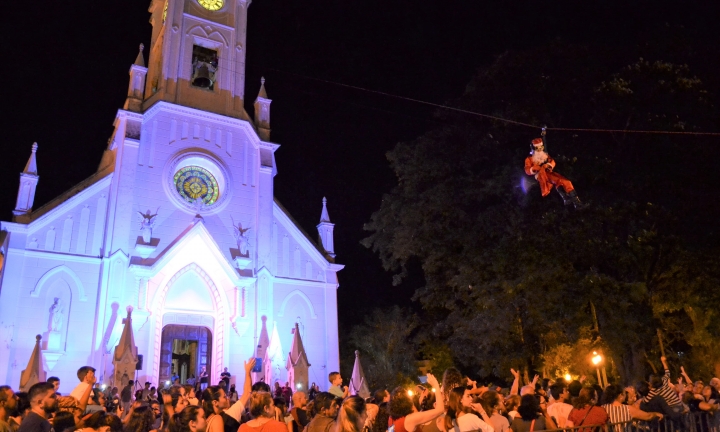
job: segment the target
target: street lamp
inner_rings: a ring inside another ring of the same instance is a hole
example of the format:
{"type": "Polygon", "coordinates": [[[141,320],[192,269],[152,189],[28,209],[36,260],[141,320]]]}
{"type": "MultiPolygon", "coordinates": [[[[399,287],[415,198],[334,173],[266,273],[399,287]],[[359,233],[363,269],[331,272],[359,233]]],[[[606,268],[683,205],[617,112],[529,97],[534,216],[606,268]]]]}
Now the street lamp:
{"type": "Polygon", "coordinates": [[[566,381],[567,382],[571,382],[572,380],[572,376],[568,373],[567,372],[564,376],[564,378],[566,381]]]}
{"type": "Polygon", "coordinates": [[[595,365],[597,374],[598,382],[600,386],[604,388],[608,385],[607,378],[604,365],[601,378],[600,365],[603,361],[603,357],[594,350],[591,360],[594,365],[595,365]]]}

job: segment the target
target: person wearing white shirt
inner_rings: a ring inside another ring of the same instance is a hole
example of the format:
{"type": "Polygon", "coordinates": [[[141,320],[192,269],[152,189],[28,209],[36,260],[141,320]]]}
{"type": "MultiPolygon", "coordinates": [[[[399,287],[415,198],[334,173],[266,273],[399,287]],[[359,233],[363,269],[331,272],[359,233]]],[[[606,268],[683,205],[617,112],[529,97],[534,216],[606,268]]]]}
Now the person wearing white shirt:
{"type": "Polygon", "coordinates": [[[92,385],[87,383],[86,376],[90,375],[92,378],[96,369],[90,366],[84,366],[79,368],[77,372],[77,376],[80,382],[70,394],[73,397],[79,401],[81,400],[87,389],[87,388],[92,385]]]}
{"type": "Polygon", "coordinates": [[[548,414],[556,420],[558,427],[564,428],[569,414],[573,410],[573,406],[567,403],[570,396],[566,386],[562,383],[555,383],[550,388],[550,392],[555,402],[554,402],[547,407],[548,414]]]}

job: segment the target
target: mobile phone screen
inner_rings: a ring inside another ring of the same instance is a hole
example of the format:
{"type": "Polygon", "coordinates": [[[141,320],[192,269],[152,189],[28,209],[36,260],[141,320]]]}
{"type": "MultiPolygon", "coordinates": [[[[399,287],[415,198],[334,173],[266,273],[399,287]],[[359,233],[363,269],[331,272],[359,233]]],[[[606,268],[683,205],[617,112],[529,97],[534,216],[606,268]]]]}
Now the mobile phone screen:
{"type": "Polygon", "coordinates": [[[256,362],[252,370],[252,372],[262,372],[262,358],[255,358],[256,362]]]}
{"type": "Polygon", "coordinates": [[[427,376],[420,376],[418,377],[420,382],[424,384],[425,383],[427,383],[427,376]]]}

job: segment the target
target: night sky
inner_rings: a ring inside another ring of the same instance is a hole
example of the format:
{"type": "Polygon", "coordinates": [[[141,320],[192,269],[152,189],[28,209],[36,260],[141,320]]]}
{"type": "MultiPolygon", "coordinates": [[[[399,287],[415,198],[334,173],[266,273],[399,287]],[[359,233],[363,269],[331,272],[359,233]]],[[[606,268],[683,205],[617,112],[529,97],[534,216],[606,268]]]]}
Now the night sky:
{"type": "MultiPolygon", "coordinates": [[[[332,81],[439,103],[461,96],[472,75],[504,51],[533,48],[557,39],[569,42],[622,48],[633,47],[646,35],[660,32],[668,26],[685,26],[699,46],[720,47],[717,21],[720,14],[719,1],[631,1],[369,0],[254,0],[249,10],[246,107],[250,114],[261,76],[265,76],[268,95],[272,100],[272,140],[282,145],[276,154],[279,173],[275,180],[275,195],[309,234],[315,236],[323,196],[327,196],[330,216],[335,225],[336,260],[347,267],[340,273],[339,308],[341,326],[346,327],[362,319],[360,309],[394,304],[409,305],[411,295],[423,280],[415,277],[395,288],[376,255],[358,243],[366,235],[362,228],[395,180],[384,156],[398,141],[410,140],[437,126],[432,108],[391,97],[341,87],[321,80],[332,81]]],[[[91,2],[44,1],[17,3],[2,16],[3,58],[2,173],[3,190],[0,196],[3,220],[10,220],[15,201],[18,178],[35,140],[39,143],[38,159],[40,179],[35,201],[36,208],[95,172],[112,130],[112,120],[126,97],[129,69],[141,41],[149,46],[148,0],[107,0],[91,2]]],[[[717,69],[720,52],[717,48],[702,66],[707,70],[717,69]]]]}

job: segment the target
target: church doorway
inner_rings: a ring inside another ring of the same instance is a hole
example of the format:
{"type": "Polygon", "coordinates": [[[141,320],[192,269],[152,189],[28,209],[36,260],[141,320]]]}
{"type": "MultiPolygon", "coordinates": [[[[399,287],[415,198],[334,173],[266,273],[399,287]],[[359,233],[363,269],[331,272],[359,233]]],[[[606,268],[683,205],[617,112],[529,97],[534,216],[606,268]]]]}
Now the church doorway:
{"type": "Polygon", "coordinates": [[[199,387],[202,368],[206,371],[206,382],[211,375],[212,353],[212,332],[207,328],[202,326],[174,325],[163,326],[161,344],[159,378],[158,382],[161,387],[168,382],[172,383],[174,378],[179,379],[181,384],[195,384],[199,387]]]}

